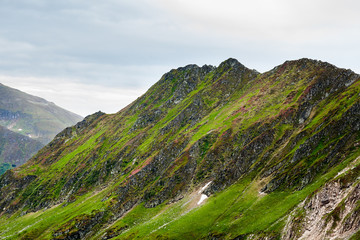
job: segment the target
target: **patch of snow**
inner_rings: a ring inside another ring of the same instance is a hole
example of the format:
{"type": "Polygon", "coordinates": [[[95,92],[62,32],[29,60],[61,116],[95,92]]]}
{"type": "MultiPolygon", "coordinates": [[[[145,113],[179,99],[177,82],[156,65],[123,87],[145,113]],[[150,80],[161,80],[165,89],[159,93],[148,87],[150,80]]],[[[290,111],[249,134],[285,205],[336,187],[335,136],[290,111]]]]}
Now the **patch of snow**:
{"type": "Polygon", "coordinates": [[[346,88],[347,87],[354,83],[357,78],[352,78],[354,79],[350,80],[350,82],[346,83],[345,84],[346,88]]]}
{"type": "Polygon", "coordinates": [[[352,163],[351,165],[345,168],[339,172],[337,174],[335,177],[335,178],[341,175],[349,170],[355,169],[354,168],[358,165],[356,165],[357,163],[360,159],[360,157],[357,157],[352,163]]]}
{"type": "Polygon", "coordinates": [[[178,99],[174,101],[174,103],[175,105],[181,102],[182,99],[178,99]]]}
{"type": "Polygon", "coordinates": [[[198,193],[200,194],[213,182],[211,181],[209,182],[205,185],[205,186],[200,189],[198,193]]]}
{"type": "Polygon", "coordinates": [[[24,129],[19,128],[18,131],[22,131],[24,129]]]}
{"type": "Polygon", "coordinates": [[[208,196],[204,194],[202,194],[200,199],[197,204],[198,205],[200,205],[204,200],[208,198],[208,196]]]}
{"type": "Polygon", "coordinates": [[[337,174],[335,177],[335,178],[341,175],[349,170],[350,170],[354,168],[353,166],[351,169],[349,168],[351,167],[347,167],[345,168],[339,172],[337,174]]]}
{"type": "Polygon", "coordinates": [[[260,196],[262,196],[266,195],[266,193],[261,191],[258,192],[260,196]]]}

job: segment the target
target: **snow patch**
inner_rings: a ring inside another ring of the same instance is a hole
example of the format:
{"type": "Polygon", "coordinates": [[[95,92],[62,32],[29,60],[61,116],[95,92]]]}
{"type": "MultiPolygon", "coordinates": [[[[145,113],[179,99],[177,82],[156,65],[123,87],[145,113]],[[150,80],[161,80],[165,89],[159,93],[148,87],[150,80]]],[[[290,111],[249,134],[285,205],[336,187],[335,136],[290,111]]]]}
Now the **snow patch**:
{"type": "Polygon", "coordinates": [[[347,87],[353,84],[357,79],[355,76],[354,78],[347,83],[345,83],[346,88],[347,87]]]}
{"type": "Polygon", "coordinates": [[[348,166],[339,172],[337,174],[335,177],[335,178],[341,175],[349,170],[350,170],[354,169],[357,165],[357,163],[360,159],[360,157],[358,157],[350,164],[352,165],[348,166]]]}
{"type": "Polygon", "coordinates": [[[205,185],[205,186],[200,189],[198,193],[200,194],[213,182],[211,181],[209,182],[205,185]]]}
{"type": "Polygon", "coordinates": [[[260,196],[262,196],[266,195],[266,193],[261,191],[258,192],[260,196]]]}
{"type": "Polygon", "coordinates": [[[197,204],[198,205],[200,205],[204,200],[208,198],[208,196],[204,194],[202,194],[200,199],[197,204]]]}

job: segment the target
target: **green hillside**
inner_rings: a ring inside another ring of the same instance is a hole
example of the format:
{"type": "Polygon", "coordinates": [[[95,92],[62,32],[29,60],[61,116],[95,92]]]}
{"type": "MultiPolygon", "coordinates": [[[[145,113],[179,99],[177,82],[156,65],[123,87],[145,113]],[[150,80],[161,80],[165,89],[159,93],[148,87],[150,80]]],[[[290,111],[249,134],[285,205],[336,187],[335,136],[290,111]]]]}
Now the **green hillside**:
{"type": "Polygon", "coordinates": [[[44,144],[50,143],[54,136],[65,128],[74,124],[82,120],[82,117],[61,108],[50,102],[38,97],[30,95],[15,89],[0,84],[0,125],[5,127],[13,131],[40,141],[44,144]]]}
{"type": "Polygon", "coordinates": [[[109,115],[98,112],[60,133],[28,162],[0,176],[0,235],[2,239],[300,239],[360,239],[360,217],[360,76],[349,70],[338,68],[328,63],[307,59],[288,61],[263,74],[247,68],[234,59],[228,59],[216,67],[190,65],[169,71],[142,96],[118,113],[109,115]]]}

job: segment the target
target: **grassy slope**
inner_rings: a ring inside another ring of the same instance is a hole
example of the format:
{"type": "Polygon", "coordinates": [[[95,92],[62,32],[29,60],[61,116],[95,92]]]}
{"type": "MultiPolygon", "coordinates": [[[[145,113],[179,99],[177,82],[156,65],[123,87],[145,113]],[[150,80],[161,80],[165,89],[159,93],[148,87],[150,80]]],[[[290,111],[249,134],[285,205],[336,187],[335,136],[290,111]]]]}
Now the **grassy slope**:
{"type": "MultiPolygon", "coordinates": [[[[144,208],[142,204],[137,206],[110,227],[124,232],[117,239],[131,239],[135,237],[142,239],[153,239],[160,235],[175,239],[186,238],[192,239],[204,237],[210,234],[224,234],[228,239],[242,234],[257,233],[278,235],[284,225],[284,217],[294,207],[310,194],[315,191],[327,181],[333,178],[337,173],[348,165],[360,152],[357,152],[346,161],[325,175],[320,177],[312,184],[300,191],[292,191],[276,192],[263,196],[259,194],[259,182],[245,178],[222,192],[210,197],[204,205],[195,208],[190,211],[187,204],[188,198],[185,198],[178,202],[170,205],[160,205],[155,208],[144,208]]],[[[30,237],[42,239],[51,238],[51,233],[61,225],[81,214],[91,214],[93,210],[103,210],[110,200],[104,202],[100,200],[106,196],[107,191],[100,191],[90,192],[78,199],[75,203],[57,205],[48,210],[31,213],[21,217],[15,215],[10,218],[3,218],[4,223],[0,227],[1,236],[7,239],[16,239],[30,237]],[[11,225],[5,223],[11,221],[11,225]]],[[[92,239],[97,239],[105,232],[100,230],[92,239]]]]}
{"type": "MultiPolygon", "coordinates": [[[[304,199],[319,188],[327,181],[335,177],[337,173],[355,159],[353,155],[349,159],[328,173],[316,179],[315,182],[300,191],[291,191],[275,192],[264,196],[260,194],[259,181],[249,181],[249,179],[242,179],[224,191],[209,198],[205,204],[198,207],[189,212],[186,203],[188,199],[184,199],[177,203],[169,206],[158,206],[157,209],[149,209],[139,206],[140,216],[134,215],[130,212],[126,216],[115,223],[114,227],[121,230],[124,225],[129,227],[115,239],[131,239],[135,237],[141,239],[155,239],[160,236],[164,236],[173,239],[197,239],[217,235],[227,239],[231,239],[240,235],[257,234],[267,236],[273,235],[278,237],[285,224],[285,216],[297,205],[304,199]]],[[[101,232],[96,236],[101,236],[101,232]]],[[[357,157],[360,152],[357,152],[357,157]]]]}
{"type": "MultiPolygon", "coordinates": [[[[15,171],[18,176],[33,174],[41,176],[41,181],[32,183],[30,196],[36,196],[38,187],[45,183],[53,187],[53,192],[49,193],[49,198],[58,198],[65,183],[61,178],[69,178],[82,169],[91,168],[93,174],[89,173],[86,180],[89,184],[78,188],[78,193],[70,204],[64,203],[46,210],[19,216],[20,212],[9,219],[4,215],[1,219],[2,223],[0,227],[1,235],[13,239],[29,236],[35,238],[51,238],[51,234],[58,229],[71,228],[70,220],[80,216],[92,216],[94,210],[104,210],[116,203],[116,189],[142,168],[160,151],[155,146],[165,141],[177,142],[188,139],[185,149],[189,149],[196,143],[212,131],[221,134],[230,128],[235,132],[244,132],[258,123],[269,121],[276,116],[283,114],[289,109],[297,109],[299,100],[308,85],[320,70],[312,66],[297,81],[291,82],[296,78],[298,69],[289,67],[284,74],[281,69],[261,75],[249,82],[245,81],[240,90],[231,95],[224,104],[217,105],[217,96],[206,96],[217,85],[213,81],[213,72],[208,73],[203,81],[178,104],[171,108],[161,107],[172,95],[165,96],[159,101],[155,100],[162,86],[155,85],[149,92],[128,108],[115,115],[110,115],[94,123],[94,127],[90,131],[80,134],[76,134],[62,146],[54,163],[50,165],[46,164],[49,159],[46,149],[33,161],[15,171]],[[193,126],[187,125],[170,134],[158,134],[183,110],[193,102],[195,97],[200,94],[210,109],[202,119],[193,126]],[[91,184],[97,170],[104,168],[110,159],[115,159],[121,151],[130,154],[123,156],[121,168],[122,174],[103,179],[102,183],[110,181],[102,191],[98,181],[95,187],[91,184]],[[151,125],[141,129],[131,130],[141,113],[152,111],[152,109],[162,109],[165,113],[163,117],[151,125]],[[134,145],[137,152],[134,154],[123,149],[134,145]],[[145,109],[133,111],[131,107],[145,105],[145,109]],[[89,161],[90,154],[96,154],[96,161],[89,161]]],[[[172,238],[199,238],[207,236],[210,232],[214,235],[226,234],[228,238],[243,234],[264,232],[278,235],[283,225],[282,217],[307,196],[317,189],[359,155],[359,151],[355,149],[339,164],[323,175],[319,175],[311,184],[299,191],[293,189],[273,192],[265,196],[259,195],[259,191],[269,180],[260,178],[255,170],[244,176],[235,184],[223,191],[215,193],[204,205],[188,212],[189,207],[186,203],[191,196],[186,195],[183,199],[170,205],[162,204],[154,208],[145,208],[141,202],[123,217],[108,227],[107,231],[121,234],[118,238],[152,238],[159,235],[172,238]]],[[[323,100],[318,103],[311,116],[302,129],[313,133],[305,137],[301,143],[331,122],[325,119],[336,120],[357,101],[360,90],[360,82],[358,81],[337,97],[323,100]]],[[[280,140],[292,126],[286,123],[279,123],[273,127],[277,130],[275,140],[280,140]]],[[[180,162],[180,166],[174,164],[167,172],[173,174],[185,164],[180,162]]],[[[299,144],[287,150],[287,154],[293,155],[299,144]]],[[[206,151],[213,149],[222,142],[217,142],[212,146],[206,147],[206,151]]],[[[105,232],[104,228],[92,237],[96,238],[105,232]]],[[[326,147],[329,143],[318,147],[313,154],[326,147]]],[[[292,132],[293,138],[301,130],[292,132]]],[[[269,167],[277,162],[268,162],[269,167]]],[[[203,162],[199,159],[201,168],[203,162]]],[[[190,189],[195,190],[196,185],[190,189]]]]}

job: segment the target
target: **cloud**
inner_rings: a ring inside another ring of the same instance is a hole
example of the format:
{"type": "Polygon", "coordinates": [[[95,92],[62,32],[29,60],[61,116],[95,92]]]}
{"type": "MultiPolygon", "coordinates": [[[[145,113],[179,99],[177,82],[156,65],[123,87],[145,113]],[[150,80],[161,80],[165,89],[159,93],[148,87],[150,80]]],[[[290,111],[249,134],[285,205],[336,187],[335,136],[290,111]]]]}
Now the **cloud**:
{"type": "Polygon", "coordinates": [[[53,102],[61,107],[74,112],[83,116],[89,115],[99,110],[108,113],[113,113],[117,112],[143,94],[147,89],[127,89],[98,85],[86,84],[73,80],[41,78],[26,78],[20,77],[0,76],[0,82],[7,86],[16,88],[24,92],[44,98],[49,101],[53,102]]]}
{"type": "Polygon", "coordinates": [[[209,41],[214,47],[208,51],[214,51],[214,48],[220,49],[226,54],[239,58],[243,58],[245,62],[262,71],[268,70],[272,66],[279,64],[287,59],[294,59],[302,57],[310,57],[325,60],[344,67],[350,67],[359,72],[360,68],[356,62],[360,52],[356,42],[360,40],[360,17],[357,10],[360,6],[360,2],[354,0],[338,1],[333,0],[329,1],[322,0],[312,1],[308,0],[300,1],[292,1],[280,0],[268,1],[264,0],[244,1],[229,0],[219,1],[212,0],[208,1],[202,0],[197,1],[181,0],[170,1],[158,0],[159,5],[168,13],[172,21],[176,22],[193,35],[199,34],[207,39],[204,44],[209,46],[209,41]]]}
{"type": "Polygon", "coordinates": [[[272,1],[262,0],[245,1],[229,0],[220,1],[208,0],[188,1],[190,0],[178,1],[157,0],[165,9],[177,15],[182,21],[186,20],[191,25],[210,30],[217,32],[226,32],[229,34],[243,38],[252,38],[262,36],[271,39],[281,40],[282,37],[290,35],[298,31],[312,31],[315,29],[325,33],[328,29],[342,30],[337,27],[347,24],[358,27],[360,23],[353,20],[359,20],[357,9],[360,7],[360,3],[354,0],[340,1],[331,1],[321,0],[313,1],[309,0],[297,1],[276,0],[272,1]]]}

